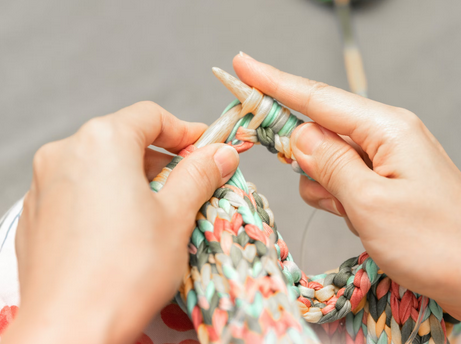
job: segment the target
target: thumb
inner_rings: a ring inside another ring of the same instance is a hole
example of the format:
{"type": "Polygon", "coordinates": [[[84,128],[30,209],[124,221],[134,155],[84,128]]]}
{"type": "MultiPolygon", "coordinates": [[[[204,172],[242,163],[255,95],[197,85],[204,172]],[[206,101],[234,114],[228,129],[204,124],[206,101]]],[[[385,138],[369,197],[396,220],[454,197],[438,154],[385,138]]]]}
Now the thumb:
{"type": "Polygon", "coordinates": [[[181,214],[186,219],[194,219],[198,211],[203,204],[212,197],[215,190],[227,182],[238,167],[239,160],[239,156],[236,150],[229,145],[221,144],[213,144],[199,149],[180,161],[171,173],[164,187],[160,190],[159,195],[169,208],[174,208],[177,214],[181,214]]]}
{"type": "Polygon", "coordinates": [[[302,125],[293,133],[291,141],[293,153],[302,170],[314,179],[341,202],[344,203],[349,195],[353,195],[357,189],[359,183],[374,177],[373,171],[369,169],[356,150],[336,134],[322,127],[315,123],[307,123],[302,125]]]}

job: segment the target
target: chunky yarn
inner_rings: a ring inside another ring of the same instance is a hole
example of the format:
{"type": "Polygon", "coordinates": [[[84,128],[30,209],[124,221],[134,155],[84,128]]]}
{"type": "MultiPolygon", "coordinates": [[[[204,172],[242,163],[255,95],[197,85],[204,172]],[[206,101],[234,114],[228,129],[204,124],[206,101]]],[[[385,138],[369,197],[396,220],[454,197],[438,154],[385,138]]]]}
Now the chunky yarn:
{"type": "MultiPolygon", "coordinates": [[[[190,265],[175,300],[191,318],[201,343],[361,343],[389,343],[402,344],[412,337],[412,343],[445,343],[453,327],[458,321],[443,311],[437,303],[402,287],[390,280],[367,253],[347,260],[336,270],[316,276],[307,276],[295,263],[282,236],[278,230],[267,199],[257,192],[255,184],[246,182],[238,168],[227,184],[216,190],[212,198],[202,206],[196,218],[196,226],[189,242],[190,265]]],[[[235,101],[226,108],[223,115],[240,105],[245,114],[238,120],[226,141],[241,153],[259,142],[278,157],[281,161],[291,165],[296,171],[301,172],[291,152],[290,135],[302,122],[276,101],[255,92],[252,107],[235,101]]],[[[157,192],[164,185],[172,169],[197,148],[190,146],[173,159],[153,181],[150,187],[157,192]]]]}

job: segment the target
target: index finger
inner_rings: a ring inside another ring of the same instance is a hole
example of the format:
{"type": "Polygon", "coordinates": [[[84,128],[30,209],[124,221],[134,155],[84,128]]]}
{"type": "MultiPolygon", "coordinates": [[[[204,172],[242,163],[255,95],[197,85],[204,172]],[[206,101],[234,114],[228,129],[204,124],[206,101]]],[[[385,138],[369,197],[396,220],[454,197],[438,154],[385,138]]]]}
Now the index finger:
{"type": "Polygon", "coordinates": [[[374,133],[385,124],[392,122],[393,114],[392,107],[322,83],[285,73],[269,65],[257,61],[245,54],[238,54],[233,61],[234,68],[239,78],[245,83],[258,89],[264,93],[275,98],[287,106],[309,117],[322,126],[339,134],[350,136],[356,143],[361,144],[364,140],[369,129],[374,128],[374,133]]]}
{"type": "Polygon", "coordinates": [[[187,146],[196,142],[207,127],[205,124],[182,121],[155,103],[148,101],[143,101],[124,108],[111,115],[107,116],[117,124],[123,126],[137,144],[143,149],[150,145],[154,145],[165,149],[175,154],[187,146]]]}

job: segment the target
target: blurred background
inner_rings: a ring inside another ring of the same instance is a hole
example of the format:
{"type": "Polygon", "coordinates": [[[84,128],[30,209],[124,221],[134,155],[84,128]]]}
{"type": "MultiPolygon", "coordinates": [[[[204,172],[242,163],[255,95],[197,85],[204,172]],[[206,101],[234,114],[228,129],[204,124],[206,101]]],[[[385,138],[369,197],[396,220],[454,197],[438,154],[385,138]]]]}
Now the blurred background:
{"type": "MultiPolygon", "coordinates": [[[[34,152],[46,142],[63,138],[73,133],[89,118],[110,113],[140,100],[153,100],[182,119],[211,124],[234,97],[211,74],[211,67],[217,66],[232,73],[232,59],[240,50],[279,69],[348,89],[339,28],[332,8],[309,0],[158,1],[46,0],[39,1],[1,0],[0,9],[0,214],[4,212],[27,191],[32,176],[31,165],[34,152]]],[[[438,1],[420,0],[376,0],[354,9],[353,16],[355,29],[362,52],[369,85],[369,98],[409,109],[417,114],[440,141],[456,164],[461,167],[460,67],[461,39],[461,2],[453,0],[438,1]]],[[[298,264],[310,275],[336,267],[346,259],[362,252],[360,241],[349,233],[341,219],[318,211],[311,219],[312,209],[304,204],[298,194],[298,176],[262,147],[257,147],[241,156],[241,168],[248,181],[254,182],[269,201],[279,228],[298,264]],[[310,222],[305,242],[301,240],[309,218],[310,222]]]]}

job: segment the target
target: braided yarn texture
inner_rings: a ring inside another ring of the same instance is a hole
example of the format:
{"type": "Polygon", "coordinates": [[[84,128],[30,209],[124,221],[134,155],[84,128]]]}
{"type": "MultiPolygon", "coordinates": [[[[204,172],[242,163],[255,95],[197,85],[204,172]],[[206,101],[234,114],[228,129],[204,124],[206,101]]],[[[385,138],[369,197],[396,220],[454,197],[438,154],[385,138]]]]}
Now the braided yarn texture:
{"type": "MultiPolygon", "coordinates": [[[[419,328],[412,343],[446,343],[453,327],[458,321],[443,311],[437,303],[400,286],[385,275],[366,252],[345,262],[337,269],[326,274],[307,276],[295,263],[276,225],[273,213],[266,198],[258,193],[255,185],[246,181],[239,168],[227,184],[216,190],[212,198],[202,206],[196,218],[196,227],[192,234],[188,248],[190,257],[189,267],[175,300],[191,319],[201,343],[380,343],[405,344],[417,325],[420,309],[424,310],[419,328]]],[[[242,152],[259,143],[278,156],[279,160],[292,166],[295,171],[302,173],[291,152],[290,135],[302,122],[276,101],[265,96],[252,108],[233,101],[222,114],[239,105],[247,114],[236,123],[226,142],[242,152]],[[264,113],[258,119],[258,108],[264,113]]],[[[177,164],[196,149],[190,146],[173,159],[151,183],[152,190],[159,191],[166,182],[169,174],[177,164]]]]}

